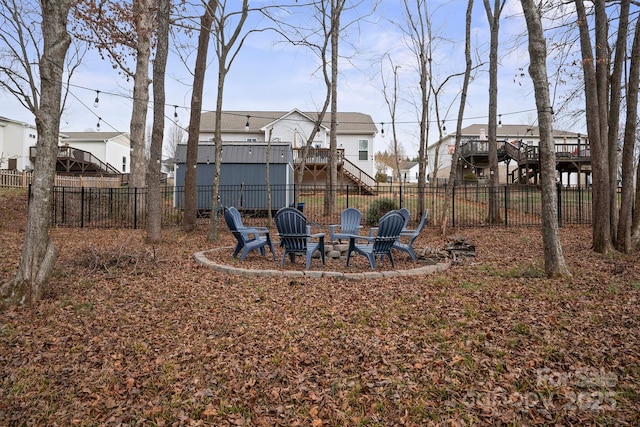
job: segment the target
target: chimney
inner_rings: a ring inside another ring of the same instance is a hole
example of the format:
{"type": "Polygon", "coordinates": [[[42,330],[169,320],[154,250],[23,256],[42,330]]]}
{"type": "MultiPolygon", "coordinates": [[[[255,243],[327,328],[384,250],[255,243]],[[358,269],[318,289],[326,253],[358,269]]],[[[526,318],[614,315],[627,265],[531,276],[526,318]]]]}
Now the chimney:
{"type": "Polygon", "coordinates": [[[479,140],[481,141],[485,141],[487,140],[486,133],[484,128],[481,128],[480,131],[479,140]]]}

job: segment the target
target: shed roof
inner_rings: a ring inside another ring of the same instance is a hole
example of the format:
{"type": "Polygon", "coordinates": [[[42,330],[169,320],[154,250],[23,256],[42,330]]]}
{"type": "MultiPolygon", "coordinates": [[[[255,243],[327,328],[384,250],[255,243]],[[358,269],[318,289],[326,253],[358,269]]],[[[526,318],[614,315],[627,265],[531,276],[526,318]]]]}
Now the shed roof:
{"type": "MultiPolygon", "coordinates": [[[[222,163],[229,164],[262,164],[266,163],[267,143],[223,143],[222,148],[222,163]]],[[[287,143],[271,143],[270,156],[269,164],[281,164],[292,163],[293,159],[292,147],[287,143]]],[[[199,144],[198,149],[197,163],[213,163],[215,160],[215,144],[199,144]]],[[[176,146],[176,163],[186,163],[186,158],[187,144],[180,144],[176,146]]]]}

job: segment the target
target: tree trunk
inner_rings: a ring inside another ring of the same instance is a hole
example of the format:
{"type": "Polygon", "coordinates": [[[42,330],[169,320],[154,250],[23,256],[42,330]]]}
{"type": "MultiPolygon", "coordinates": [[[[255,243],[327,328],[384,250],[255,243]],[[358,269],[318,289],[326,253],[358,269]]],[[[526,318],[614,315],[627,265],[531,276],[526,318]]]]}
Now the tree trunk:
{"type": "Polygon", "coordinates": [[[324,207],[325,209],[325,215],[329,215],[335,210],[337,183],[338,185],[337,172],[337,116],[338,108],[337,97],[339,52],[338,52],[340,32],[340,16],[346,0],[331,0],[331,26],[330,30],[331,52],[331,110],[330,137],[328,165],[329,171],[329,177],[324,207]]]}
{"type": "MultiPolygon", "coordinates": [[[[218,81],[216,103],[216,121],[214,134],[215,150],[215,156],[214,173],[212,187],[212,208],[210,220],[210,225],[209,240],[218,241],[218,235],[220,199],[219,193],[221,164],[222,162],[222,116],[224,87],[226,76],[238,51],[232,52],[248,16],[249,11],[248,0],[242,0],[242,9],[239,19],[228,40],[226,38],[226,32],[225,24],[229,15],[225,15],[224,7],[225,3],[223,3],[220,15],[218,18],[216,28],[218,35],[216,39],[217,45],[216,49],[218,62],[218,81]]],[[[242,42],[238,45],[238,50],[242,46],[242,42]]]]}
{"type": "Polygon", "coordinates": [[[484,0],[485,9],[490,26],[490,53],[489,76],[489,96],[488,119],[488,136],[489,178],[489,205],[488,222],[491,224],[497,224],[503,222],[500,214],[498,193],[499,175],[497,149],[497,104],[498,82],[498,57],[499,27],[501,11],[505,1],[495,0],[492,13],[491,7],[488,0],[484,0]]]}
{"type": "MultiPolygon", "coordinates": [[[[153,14],[151,8],[154,0],[134,0],[133,6],[136,25],[137,42],[136,49],[136,70],[133,78],[134,80],[132,114],[130,126],[131,160],[129,186],[136,188],[141,188],[145,186],[146,168],[145,145],[145,130],[149,97],[149,63],[151,51],[151,38],[153,30],[153,14]]],[[[136,206],[143,206],[141,203],[136,206]]]]}
{"type": "Polygon", "coordinates": [[[164,130],[165,90],[165,76],[168,52],[170,4],[170,0],[158,0],[156,43],[156,52],[153,64],[153,81],[154,113],[149,162],[147,173],[148,204],[147,233],[146,240],[150,243],[159,243],[162,239],[161,231],[162,225],[161,165],[164,130]]]}
{"type": "Polygon", "coordinates": [[[603,11],[596,7],[596,45],[604,43],[604,47],[598,47],[596,56],[598,60],[594,61],[588,25],[589,20],[586,15],[583,0],[575,0],[580,41],[585,89],[585,103],[588,133],[591,153],[592,173],[592,210],[593,250],[600,253],[606,253],[612,250],[610,208],[608,146],[606,142],[606,120],[608,109],[601,104],[606,102],[606,92],[607,74],[602,72],[602,64],[594,64],[594,62],[606,61],[606,21],[602,16],[603,11]],[[605,54],[605,59],[600,55],[605,54]],[[605,122],[604,128],[601,121],[605,122]]]}
{"type": "Polygon", "coordinates": [[[556,173],[556,159],[552,128],[553,115],[549,92],[549,87],[546,64],[547,50],[540,16],[534,0],[522,0],[522,5],[528,29],[530,63],[529,71],[534,87],[539,126],[540,140],[539,148],[540,152],[540,167],[542,198],[542,233],[544,250],[545,270],[548,277],[570,277],[571,275],[566,266],[560,241],[557,214],[556,173]]]}
{"type": "Polygon", "coordinates": [[[39,61],[40,76],[40,105],[34,112],[38,137],[36,146],[37,154],[35,163],[34,178],[30,194],[27,225],[21,258],[16,275],[13,280],[4,284],[0,290],[3,302],[13,304],[36,304],[41,298],[57,257],[57,252],[48,234],[52,191],[54,180],[58,145],[61,102],[63,67],[58,64],[64,64],[71,38],[67,30],[68,16],[72,0],[41,0],[42,16],[43,53],[39,61]]]}
{"type": "Polygon", "coordinates": [[[214,132],[215,154],[214,170],[212,186],[212,207],[210,219],[210,223],[209,240],[218,241],[218,230],[219,220],[218,216],[219,200],[220,175],[223,151],[222,146],[221,122],[222,118],[222,108],[224,85],[226,74],[226,69],[222,64],[218,71],[218,87],[215,116],[216,118],[216,124],[214,132]]]}
{"type": "Polygon", "coordinates": [[[271,149],[273,128],[272,126],[269,130],[266,149],[265,162],[265,179],[267,195],[267,208],[268,224],[272,224],[272,195],[271,188],[270,169],[271,149]]]}
{"type": "Polygon", "coordinates": [[[197,210],[197,166],[198,144],[202,107],[202,96],[205,77],[209,43],[214,14],[218,4],[218,0],[209,0],[200,19],[200,27],[192,90],[191,105],[186,155],[184,189],[184,227],[188,230],[193,230],[196,224],[197,210]]]}
{"type": "Polygon", "coordinates": [[[459,158],[459,149],[461,140],[462,126],[462,122],[464,115],[468,89],[470,81],[472,67],[471,50],[471,31],[472,13],[474,0],[468,0],[465,18],[465,61],[466,65],[465,70],[456,126],[456,134],[454,150],[452,156],[450,172],[443,203],[443,209],[441,227],[442,236],[446,235],[448,220],[451,209],[451,204],[456,175],[456,170],[459,158]]]}
{"type": "Polygon", "coordinates": [[[610,84],[610,96],[608,122],[607,121],[608,131],[607,136],[608,146],[608,150],[610,201],[610,214],[612,241],[617,246],[618,216],[617,203],[618,193],[617,195],[618,180],[618,139],[622,86],[622,76],[623,66],[626,61],[626,50],[629,16],[630,0],[622,0],[620,3],[620,10],[614,61],[612,74],[609,80],[610,84]]]}
{"type": "MultiPolygon", "coordinates": [[[[637,249],[640,242],[640,209],[635,209],[632,219],[631,212],[634,205],[633,195],[634,191],[633,180],[634,151],[637,132],[639,88],[640,84],[640,26],[636,19],[634,37],[631,55],[631,61],[627,86],[627,107],[622,165],[623,181],[620,221],[624,218],[632,224],[620,224],[620,231],[630,228],[630,236],[624,236],[631,241],[624,241],[621,246],[626,251],[637,249]]],[[[640,206],[640,192],[636,191],[635,207],[640,206]]],[[[640,173],[637,173],[638,179],[640,179],[640,173]]],[[[640,188],[636,185],[635,189],[640,188]]]]}

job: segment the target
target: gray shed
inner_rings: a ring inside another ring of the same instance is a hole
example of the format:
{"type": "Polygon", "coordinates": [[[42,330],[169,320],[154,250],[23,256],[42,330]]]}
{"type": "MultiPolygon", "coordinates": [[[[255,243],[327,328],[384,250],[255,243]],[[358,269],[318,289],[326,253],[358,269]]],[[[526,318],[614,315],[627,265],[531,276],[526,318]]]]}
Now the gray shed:
{"type": "MultiPolygon", "coordinates": [[[[220,206],[234,206],[241,210],[267,210],[266,173],[266,160],[267,144],[256,142],[240,142],[238,143],[223,143],[220,178],[220,206]]],[[[271,144],[269,167],[272,201],[272,209],[276,210],[293,202],[294,176],[292,148],[289,143],[275,142],[271,144]]],[[[211,201],[215,160],[215,144],[200,144],[198,150],[196,180],[198,188],[198,210],[211,210],[212,205],[211,201]]],[[[175,185],[175,207],[183,207],[182,189],[184,185],[186,161],[186,145],[180,144],[176,148],[175,185]]]]}

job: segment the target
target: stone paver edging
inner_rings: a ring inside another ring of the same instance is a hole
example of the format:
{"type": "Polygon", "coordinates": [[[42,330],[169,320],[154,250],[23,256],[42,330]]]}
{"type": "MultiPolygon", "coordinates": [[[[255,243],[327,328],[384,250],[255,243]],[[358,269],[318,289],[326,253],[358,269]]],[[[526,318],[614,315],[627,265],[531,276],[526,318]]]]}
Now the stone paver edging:
{"type": "Polygon", "coordinates": [[[302,271],[258,270],[247,269],[220,264],[215,263],[206,257],[206,253],[215,251],[231,249],[226,247],[212,249],[198,252],[193,255],[198,264],[210,267],[216,271],[232,275],[281,277],[294,278],[306,277],[313,278],[334,278],[350,280],[356,280],[372,279],[376,278],[420,276],[443,271],[450,267],[450,262],[424,266],[406,270],[397,270],[373,271],[361,273],[345,273],[334,271],[326,271],[308,270],[302,271]]]}

